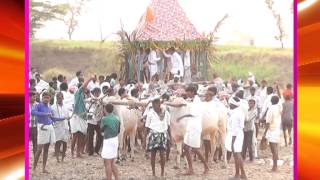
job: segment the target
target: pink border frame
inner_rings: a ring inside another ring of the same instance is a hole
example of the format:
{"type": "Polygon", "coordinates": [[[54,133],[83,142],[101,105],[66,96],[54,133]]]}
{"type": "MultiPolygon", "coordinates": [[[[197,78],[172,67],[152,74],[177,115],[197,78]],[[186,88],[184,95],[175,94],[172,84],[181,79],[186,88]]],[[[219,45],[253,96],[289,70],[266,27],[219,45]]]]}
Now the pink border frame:
{"type": "Polygon", "coordinates": [[[25,159],[25,180],[29,180],[29,122],[29,91],[28,93],[29,85],[29,0],[25,0],[25,6],[24,11],[25,15],[24,19],[25,19],[24,23],[25,29],[25,36],[24,40],[25,52],[25,139],[24,145],[25,147],[25,159]]]}
{"type": "MultiPolygon", "coordinates": [[[[29,118],[29,96],[28,92],[29,86],[29,0],[25,0],[25,9],[24,7],[25,14],[24,12],[25,18],[24,24],[25,30],[25,36],[24,40],[25,48],[25,114],[25,143],[24,141],[25,151],[24,153],[25,157],[25,180],[29,180],[29,123],[27,123],[29,118]]],[[[294,24],[293,28],[294,34],[294,47],[293,51],[294,55],[294,62],[293,70],[294,82],[294,100],[295,98],[294,107],[294,155],[294,179],[298,179],[298,164],[297,151],[298,153],[297,144],[297,137],[298,127],[297,125],[298,113],[297,109],[298,103],[297,95],[298,91],[297,85],[298,81],[298,75],[297,66],[298,68],[297,59],[297,48],[298,43],[297,34],[297,0],[294,0],[294,18],[294,24]]]]}
{"type": "Polygon", "coordinates": [[[294,81],[294,132],[294,154],[293,152],[294,158],[294,172],[293,170],[294,175],[294,179],[298,179],[298,169],[297,146],[298,142],[297,140],[298,134],[297,136],[298,128],[297,124],[298,122],[298,95],[297,97],[298,90],[297,85],[298,87],[298,55],[298,40],[297,36],[298,22],[298,17],[297,4],[298,6],[297,0],[294,0],[293,4],[294,12],[294,28],[293,26],[294,36],[294,61],[293,71],[294,81]]]}

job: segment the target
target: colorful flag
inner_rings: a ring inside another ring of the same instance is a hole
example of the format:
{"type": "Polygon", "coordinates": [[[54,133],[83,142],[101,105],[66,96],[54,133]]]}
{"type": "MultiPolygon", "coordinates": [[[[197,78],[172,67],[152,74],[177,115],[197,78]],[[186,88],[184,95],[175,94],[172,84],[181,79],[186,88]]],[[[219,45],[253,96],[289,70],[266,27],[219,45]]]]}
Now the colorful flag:
{"type": "Polygon", "coordinates": [[[147,9],[146,18],[146,22],[151,23],[152,23],[154,19],[154,15],[152,10],[149,6],[147,9]]]}

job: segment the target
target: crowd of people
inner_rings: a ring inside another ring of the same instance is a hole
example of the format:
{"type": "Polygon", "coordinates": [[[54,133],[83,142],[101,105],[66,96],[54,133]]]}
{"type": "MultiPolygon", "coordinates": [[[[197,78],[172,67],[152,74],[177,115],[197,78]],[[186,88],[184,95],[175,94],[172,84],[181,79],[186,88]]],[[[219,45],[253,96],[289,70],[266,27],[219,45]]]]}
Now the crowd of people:
{"type": "MultiPolygon", "coordinates": [[[[210,82],[191,82],[184,67],[177,64],[172,63],[170,80],[160,80],[155,63],[149,66],[151,80],[143,83],[139,81],[130,80],[126,82],[114,73],[107,76],[102,75],[98,76],[94,75],[85,80],[83,71],[76,72],[76,77],[68,81],[64,75],[60,74],[52,78],[49,83],[43,80],[35,68],[31,69],[29,76],[30,119],[29,123],[30,131],[30,139],[34,156],[33,168],[36,169],[39,158],[43,153],[43,161],[42,172],[47,173],[46,165],[50,143],[55,145],[55,156],[58,163],[65,160],[67,148],[67,143],[71,142],[71,152],[72,158],[83,158],[83,153],[91,156],[100,155],[104,160],[107,179],[119,179],[119,174],[114,161],[117,159],[119,146],[118,137],[121,127],[121,122],[118,115],[114,111],[114,107],[119,104],[102,100],[111,97],[118,100],[132,100],[137,103],[142,99],[149,99],[151,102],[136,107],[145,112],[142,120],[147,130],[145,151],[151,154],[152,175],[156,175],[155,171],[156,153],[160,153],[161,175],[163,177],[166,159],[166,152],[170,151],[172,139],[170,132],[171,115],[167,107],[189,106],[191,113],[174,120],[179,121],[184,118],[189,118],[183,142],[183,151],[188,163],[188,168],[186,175],[194,174],[191,159],[191,152],[195,153],[204,165],[204,174],[208,173],[208,154],[202,155],[201,147],[207,148],[208,142],[201,135],[202,130],[201,121],[201,101],[212,102],[212,108],[226,108],[228,113],[225,143],[225,147],[227,151],[227,161],[233,154],[235,165],[235,178],[247,179],[243,162],[248,157],[251,162],[257,157],[257,139],[259,135],[259,130],[263,132],[262,139],[269,142],[273,160],[272,171],[277,171],[278,149],[282,130],[284,135],[285,145],[292,144],[291,132],[293,120],[293,92],[291,84],[287,84],[286,88],[281,89],[278,84],[269,84],[264,80],[258,82],[252,73],[249,73],[248,79],[223,81],[216,73],[210,82]],[[170,98],[178,96],[184,98],[189,103],[183,104],[170,103],[170,98]]],[[[176,59],[180,59],[172,48],[168,54],[163,51],[164,55],[176,59]]],[[[155,51],[150,50],[150,56],[156,63],[157,57],[155,51]]]]}

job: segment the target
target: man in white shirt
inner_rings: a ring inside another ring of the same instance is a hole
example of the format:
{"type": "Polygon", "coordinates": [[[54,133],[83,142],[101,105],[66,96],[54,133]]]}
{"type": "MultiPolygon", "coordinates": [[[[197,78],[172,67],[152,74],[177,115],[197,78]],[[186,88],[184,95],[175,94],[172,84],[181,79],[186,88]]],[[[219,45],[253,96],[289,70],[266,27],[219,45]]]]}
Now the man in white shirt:
{"type": "Polygon", "coordinates": [[[88,85],[88,89],[91,91],[96,88],[99,88],[100,86],[98,81],[97,80],[97,79],[90,81],[88,85]]]}
{"type": "Polygon", "coordinates": [[[150,53],[148,55],[149,70],[150,74],[150,79],[152,79],[154,75],[158,73],[158,64],[157,64],[161,59],[162,58],[158,57],[156,51],[151,49],[150,53]]]}
{"type": "Polygon", "coordinates": [[[257,91],[257,95],[259,96],[260,100],[259,105],[258,103],[258,107],[260,110],[261,113],[262,108],[267,97],[267,82],[264,80],[261,81],[261,86],[257,91]]]}
{"type": "Polygon", "coordinates": [[[57,78],[57,90],[60,91],[60,85],[64,82],[64,78],[62,74],[59,74],[57,78]]]}
{"type": "MultiPolygon", "coordinates": [[[[268,88],[267,86],[267,96],[263,105],[262,108],[260,115],[261,121],[265,122],[265,118],[268,111],[268,110],[272,104],[271,100],[273,96],[276,96],[276,94],[274,94],[274,90],[273,87],[269,86],[268,88]]],[[[282,110],[282,103],[279,103],[280,101],[276,104],[280,107],[280,110],[282,110]]]]}
{"type": "Polygon", "coordinates": [[[167,54],[164,50],[163,53],[166,58],[171,58],[171,67],[172,65],[170,72],[172,73],[170,74],[176,75],[180,75],[182,78],[184,75],[184,69],[183,62],[181,57],[176,51],[174,47],[171,47],[169,50],[169,54],[167,54]]]}
{"type": "Polygon", "coordinates": [[[240,100],[240,106],[243,111],[245,115],[246,116],[247,116],[248,110],[249,109],[248,102],[245,98],[244,100],[244,92],[243,90],[239,90],[236,94],[236,98],[237,96],[240,100]]]}
{"type": "Polygon", "coordinates": [[[47,90],[49,89],[49,85],[46,81],[42,80],[40,75],[41,74],[37,73],[35,75],[36,82],[36,86],[35,86],[37,93],[41,93],[42,91],[47,90]]]}
{"type": "MultiPolygon", "coordinates": [[[[62,83],[60,86],[61,93],[63,94],[63,103],[64,107],[68,110],[69,116],[70,117],[72,116],[74,104],[74,95],[69,92],[68,91],[68,84],[66,83],[62,83]]],[[[55,101],[53,102],[56,102],[56,98],[55,101]]]]}
{"type": "Polygon", "coordinates": [[[118,85],[117,83],[114,87],[115,88],[113,88],[115,93],[118,94],[119,89],[121,88],[125,88],[125,83],[124,79],[120,78],[119,79],[118,85]]]}
{"type": "MultiPolygon", "coordinates": [[[[233,97],[229,99],[229,105],[230,109],[229,116],[227,123],[227,135],[225,140],[225,144],[226,148],[229,153],[232,152],[234,157],[236,173],[234,179],[247,179],[245,174],[244,167],[241,154],[243,145],[244,135],[243,131],[245,119],[245,115],[242,108],[240,107],[241,105],[240,99],[237,97],[233,97]],[[241,171],[241,176],[239,172],[239,171],[241,171]]],[[[229,159],[229,157],[226,158],[229,159]]]]}
{"type": "Polygon", "coordinates": [[[263,138],[267,138],[269,142],[271,151],[273,156],[273,166],[272,171],[277,171],[278,150],[278,145],[280,141],[281,127],[281,117],[282,111],[279,105],[278,106],[279,101],[279,97],[275,95],[274,94],[271,98],[271,104],[272,104],[269,108],[267,112],[266,119],[266,128],[264,133],[263,138]]]}
{"type": "Polygon", "coordinates": [[[165,108],[161,108],[161,103],[160,99],[154,99],[152,102],[152,109],[149,109],[147,116],[145,125],[149,132],[147,137],[148,141],[147,147],[147,151],[151,151],[151,159],[152,173],[154,177],[155,175],[155,165],[156,151],[159,150],[160,152],[161,175],[161,177],[164,177],[165,155],[165,150],[167,150],[167,145],[168,137],[170,130],[169,128],[170,124],[170,116],[168,112],[165,108]]]}
{"type": "Polygon", "coordinates": [[[31,79],[35,79],[36,68],[32,67],[31,68],[29,72],[29,81],[31,79]]]}
{"type": "Polygon", "coordinates": [[[79,78],[84,78],[83,72],[81,71],[77,71],[76,73],[76,77],[71,80],[68,86],[71,87],[76,87],[76,90],[80,81],[79,78]]]}
{"type": "Polygon", "coordinates": [[[63,102],[63,96],[62,92],[58,92],[56,95],[56,99],[57,99],[56,103],[51,106],[51,107],[53,114],[53,119],[57,119],[54,124],[55,135],[56,137],[55,149],[55,153],[57,160],[57,162],[60,162],[59,158],[61,145],[62,145],[62,157],[61,161],[63,162],[64,159],[66,155],[67,145],[67,143],[69,139],[69,132],[68,121],[70,116],[68,111],[64,105],[63,102]]]}

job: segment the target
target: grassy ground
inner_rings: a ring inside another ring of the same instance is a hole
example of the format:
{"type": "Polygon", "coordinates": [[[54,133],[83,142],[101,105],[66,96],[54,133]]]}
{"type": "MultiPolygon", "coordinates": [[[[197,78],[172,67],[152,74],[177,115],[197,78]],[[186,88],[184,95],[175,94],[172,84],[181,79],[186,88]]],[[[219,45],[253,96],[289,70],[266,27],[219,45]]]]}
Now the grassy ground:
{"type": "Polygon", "coordinates": [[[105,49],[116,48],[117,44],[116,42],[111,41],[107,41],[103,43],[101,43],[98,41],[77,41],[71,40],[73,41],[63,40],[32,40],[31,42],[31,46],[34,45],[36,45],[48,47],[66,49],[75,49],[79,48],[92,49],[105,49]]]}
{"type": "Polygon", "coordinates": [[[252,72],[256,77],[258,79],[265,79],[269,81],[280,81],[291,82],[293,78],[293,53],[292,49],[282,49],[253,47],[233,46],[217,46],[216,51],[217,52],[216,56],[219,62],[215,63],[211,63],[211,69],[208,71],[211,73],[215,72],[224,78],[236,77],[237,78],[244,78],[248,76],[248,72],[252,72]]]}
{"type": "MultiPolygon", "coordinates": [[[[36,67],[49,78],[58,72],[64,72],[68,77],[73,76],[74,72],[80,69],[84,70],[89,73],[94,72],[105,75],[114,72],[118,72],[121,59],[118,55],[118,47],[116,42],[106,42],[102,43],[95,41],[76,41],[54,40],[36,40],[31,41],[30,56],[30,62],[31,66],[36,67]]],[[[266,48],[242,46],[232,46],[220,45],[216,47],[215,61],[212,61],[209,71],[209,79],[213,73],[216,73],[226,80],[233,77],[238,78],[243,78],[247,77],[249,71],[255,74],[258,80],[264,79],[272,81],[292,82],[293,76],[293,49],[266,48]]]]}

